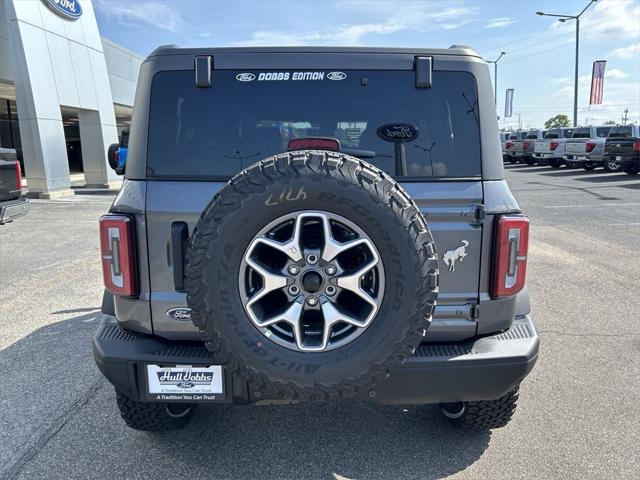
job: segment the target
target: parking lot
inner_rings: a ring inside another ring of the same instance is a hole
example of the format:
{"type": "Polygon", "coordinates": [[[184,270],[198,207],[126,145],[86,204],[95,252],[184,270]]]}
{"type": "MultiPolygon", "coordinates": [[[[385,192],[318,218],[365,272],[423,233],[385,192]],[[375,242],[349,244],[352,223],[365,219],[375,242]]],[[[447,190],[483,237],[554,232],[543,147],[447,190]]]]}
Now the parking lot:
{"type": "Polygon", "coordinates": [[[640,344],[638,303],[640,291],[640,178],[623,174],[509,165],[505,166],[512,191],[532,222],[528,281],[535,320],[542,342],[538,364],[522,386],[520,404],[513,421],[506,428],[490,433],[461,433],[441,418],[436,406],[381,406],[365,403],[304,404],[283,406],[201,408],[186,430],[168,434],[147,434],[128,429],[119,417],[112,389],[93,364],[90,342],[100,320],[101,284],[97,220],[113,199],[108,195],[78,195],[70,200],[33,201],[31,214],[0,230],[0,477],[17,478],[296,478],[342,479],[385,478],[637,478],[640,467],[640,344]]]}

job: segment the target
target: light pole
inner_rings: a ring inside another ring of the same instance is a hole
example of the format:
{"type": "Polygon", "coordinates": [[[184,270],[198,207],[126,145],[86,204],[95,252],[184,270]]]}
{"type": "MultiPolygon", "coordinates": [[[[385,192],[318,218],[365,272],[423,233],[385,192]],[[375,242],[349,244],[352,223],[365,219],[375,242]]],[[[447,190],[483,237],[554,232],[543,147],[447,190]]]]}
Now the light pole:
{"type": "Polygon", "coordinates": [[[591,5],[598,0],[590,0],[586,7],[577,15],[567,15],[551,14],[538,11],[537,10],[536,15],[544,16],[559,17],[559,21],[564,23],[568,20],[576,20],[575,64],[574,87],[574,98],[573,121],[573,126],[577,127],[578,93],[578,80],[579,46],[579,19],[591,5]]]}
{"type": "Polygon", "coordinates": [[[497,68],[499,60],[507,53],[503,51],[502,51],[499,56],[496,60],[490,61],[488,59],[487,63],[493,63],[494,65],[494,99],[496,108],[497,110],[497,68]]]}

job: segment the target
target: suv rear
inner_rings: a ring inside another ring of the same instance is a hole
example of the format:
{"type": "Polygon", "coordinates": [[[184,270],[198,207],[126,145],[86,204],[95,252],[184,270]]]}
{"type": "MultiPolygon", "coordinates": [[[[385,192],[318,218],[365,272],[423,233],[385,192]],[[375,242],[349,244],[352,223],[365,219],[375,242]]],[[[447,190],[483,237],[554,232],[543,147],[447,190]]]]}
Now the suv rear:
{"type": "Polygon", "coordinates": [[[388,403],[440,404],[444,415],[464,427],[484,429],[506,425],[515,408],[519,385],[536,362],[539,340],[531,319],[525,282],[529,227],[504,179],[493,95],[487,64],[471,49],[282,48],[182,49],[163,47],[150,54],[141,67],[130,134],[125,181],[108,214],[101,219],[101,246],[105,286],[104,321],[94,339],[94,357],[100,369],[116,389],[121,414],[129,426],[147,431],[184,426],[198,403],[273,403],[352,398],[388,403]]]}
{"type": "Polygon", "coordinates": [[[546,132],[542,130],[533,129],[526,132],[522,141],[514,142],[512,149],[517,161],[530,165],[534,164],[533,154],[536,140],[540,140],[543,139],[546,132]]]}
{"type": "Polygon", "coordinates": [[[637,175],[640,171],[640,126],[634,125],[620,125],[612,127],[606,140],[605,147],[605,164],[620,165],[624,172],[631,175],[637,175]]]}
{"type": "Polygon", "coordinates": [[[535,142],[533,157],[538,164],[545,166],[549,165],[554,168],[560,168],[564,162],[563,156],[565,151],[565,144],[568,138],[572,138],[573,128],[553,128],[546,131],[543,139],[535,142]]]}

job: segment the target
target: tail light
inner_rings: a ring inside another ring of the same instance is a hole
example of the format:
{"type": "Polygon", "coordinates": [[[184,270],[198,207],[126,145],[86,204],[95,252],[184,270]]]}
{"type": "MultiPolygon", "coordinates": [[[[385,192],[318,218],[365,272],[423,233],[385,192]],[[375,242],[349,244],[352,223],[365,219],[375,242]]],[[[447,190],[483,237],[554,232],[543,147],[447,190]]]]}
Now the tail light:
{"type": "Polygon", "coordinates": [[[590,153],[591,152],[595,149],[596,145],[596,143],[591,142],[587,142],[585,148],[586,153],[590,153]]]}
{"type": "Polygon", "coordinates": [[[529,219],[524,216],[501,216],[497,222],[495,241],[495,260],[492,287],[492,297],[499,297],[516,295],[525,285],[528,250],[529,230],[529,219]]]}
{"type": "Polygon", "coordinates": [[[100,238],[104,284],[107,290],[115,295],[133,296],[137,294],[135,270],[135,263],[133,243],[133,226],[132,219],[123,215],[110,215],[100,217],[100,238]]]}
{"type": "Polygon", "coordinates": [[[508,149],[510,149],[512,145],[512,143],[510,142],[506,142],[505,144],[505,148],[508,149]]]}
{"type": "Polygon", "coordinates": [[[554,150],[559,146],[559,142],[550,142],[550,150],[554,150]]]}
{"type": "Polygon", "coordinates": [[[22,189],[22,175],[20,163],[17,159],[15,162],[16,184],[17,190],[21,191],[22,189]]]}
{"type": "Polygon", "coordinates": [[[523,141],[523,149],[525,150],[529,148],[530,146],[530,142],[525,141],[524,143],[523,141]]]}
{"type": "Polygon", "coordinates": [[[301,138],[293,139],[289,141],[287,150],[290,151],[310,149],[314,149],[336,151],[340,151],[340,143],[337,139],[329,138],[316,138],[311,137],[307,138],[301,138]]]}
{"type": "Polygon", "coordinates": [[[633,151],[636,152],[640,153],[640,141],[633,143],[633,151]]]}

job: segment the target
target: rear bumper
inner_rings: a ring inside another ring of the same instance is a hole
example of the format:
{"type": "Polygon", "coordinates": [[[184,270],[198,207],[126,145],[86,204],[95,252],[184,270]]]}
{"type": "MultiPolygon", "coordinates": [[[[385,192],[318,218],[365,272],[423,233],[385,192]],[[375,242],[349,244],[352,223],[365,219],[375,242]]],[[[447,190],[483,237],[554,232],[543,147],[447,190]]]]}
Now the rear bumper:
{"type": "Polygon", "coordinates": [[[28,199],[24,198],[19,199],[5,202],[0,202],[0,225],[13,221],[14,219],[27,214],[29,212],[30,206],[28,199]]]}
{"type": "Polygon", "coordinates": [[[636,165],[640,164],[640,155],[620,155],[610,154],[605,156],[606,161],[617,161],[624,165],[636,165]]]}
{"type": "MultiPolygon", "coordinates": [[[[531,318],[527,315],[516,318],[510,329],[500,334],[478,338],[469,341],[421,345],[413,356],[385,382],[360,396],[382,403],[403,404],[423,404],[445,402],[494,399],[500,397],[521,382],[532,369],[537,359],[539,344],[539,339],[531,318]]],[[[170,342],[153,336],[135,335],[120,329],[115,317],[106,315],[93,341],[94,359],[101,372],[115,387],[134,399],[153,401],[146,393],[145,365],[173,366],[178,365],[209,366],[221,363],[205,349],[202,343],[170,342]]],[[[288,400],[267,398],[263,392],[251,391],[246,382],[224,372],[225,395],[217,400],[228,403],[249,403],[273,400],[288,400]]]]}
{"type": "Polygon", "coordinates": [[[566,154],[562,157],[566,160],[571,161],[575,163],[580,163],[587,162],[598,163],[603,160],[603,155],[574,154],[566,154]]]}

